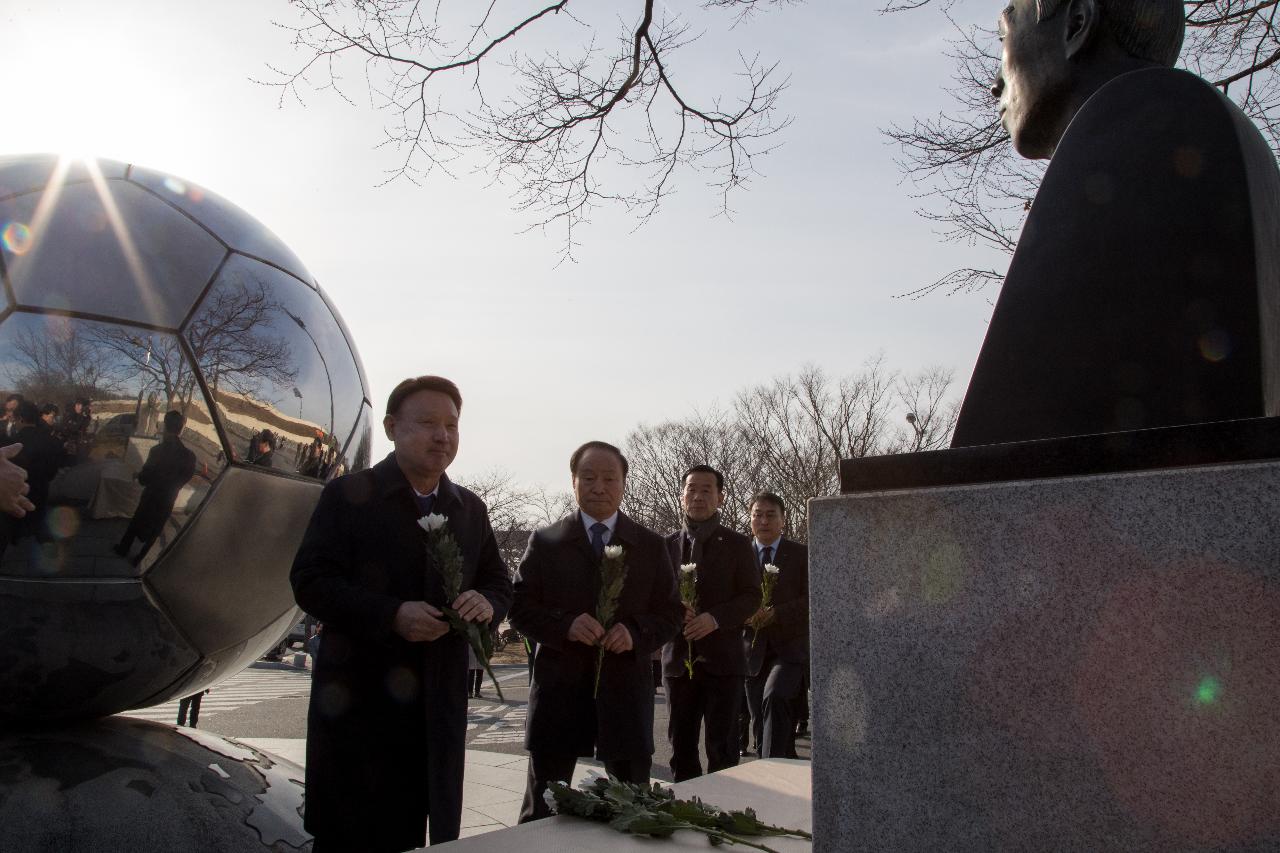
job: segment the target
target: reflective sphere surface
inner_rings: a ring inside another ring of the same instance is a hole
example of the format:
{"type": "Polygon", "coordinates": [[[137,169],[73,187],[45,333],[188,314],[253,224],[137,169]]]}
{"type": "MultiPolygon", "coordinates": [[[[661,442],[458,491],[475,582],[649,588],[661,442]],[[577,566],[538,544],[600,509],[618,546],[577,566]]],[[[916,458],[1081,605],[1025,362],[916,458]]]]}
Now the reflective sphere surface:
{"type": "Polygon", "coordinates": [[[302,827],[303,768],[196,729],[182,728],[119,717],[51,729],[0,732],[0,848],[9,853],[99,853],[103,851],[204,851],[208,853],[251,853],[309,850],[311,838],[302,827]]]}
{"type": "Polygon", "coordinates": [[[369,465],[371,410],[362,366],[340,319],[296,256],[265,227],[224,199],[174,176],[109,161],[72,162],[51,156],[0,157],[0,273],[5,297],[0,313],[0,444],[20,442],[36,512],[21,520],[0,515],[0,717],[50,719],[99,716],[188,695],[236,671],[279,641],[297,618],[287,571],[323,481],[369,465]]]}

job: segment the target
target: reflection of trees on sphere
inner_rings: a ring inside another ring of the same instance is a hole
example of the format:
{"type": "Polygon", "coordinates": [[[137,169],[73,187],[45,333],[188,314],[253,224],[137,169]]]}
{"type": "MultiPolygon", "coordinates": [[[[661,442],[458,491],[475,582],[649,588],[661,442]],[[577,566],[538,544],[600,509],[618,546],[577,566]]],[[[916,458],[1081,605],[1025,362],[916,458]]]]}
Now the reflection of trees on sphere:
{"type": "Polygon", "coordinates": [[[200,690],[251,662],[283,636],[297,616],[286,574],[322,481],[369,465],[371,412],[362,367],[341,321],[300,261],[268,229],[220,197],[173,177],[114,162],[73,162],[50,156],[0,157],[0,271],[5,293],[0,318],[0,389],[6,402],[0,443],[19,442],[38,510],[23,520],[0,517],[0,716],[47,719],[96,716],[157,703],[200,690]],[[28,413],[58,407],[50,422],[28,413]]]}

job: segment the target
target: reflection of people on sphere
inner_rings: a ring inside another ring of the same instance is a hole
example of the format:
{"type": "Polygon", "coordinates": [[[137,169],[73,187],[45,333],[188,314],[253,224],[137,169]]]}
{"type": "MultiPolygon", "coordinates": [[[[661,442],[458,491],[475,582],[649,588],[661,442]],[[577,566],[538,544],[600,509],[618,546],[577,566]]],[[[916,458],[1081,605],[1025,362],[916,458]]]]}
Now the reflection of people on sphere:
{"type": "Polygon", "coordinates": [[[2,439],[9,441],[16,440],[17,427],[16,412],[18,406],[24,399],[23,394],[14,393],[6,396],[2,418],[3,422],[2,439]]]}
{"type": "Polygon", "coordinates": [[[298,605],[325,624],[314,666],[307,733],[305,828],[315,836],[313,853],[340,851],[400,851],[423,846],[427,832],[433,846],[457,838],[460,832],[467,707],[467,640],[451,630],[440,608],[450,607],[464,620],[481,624],[500,621],[511,601],[511,583],[482,501],[444,474],[457,452],[461,395],[452,381],[428,375],[403,381],[391,392],[383,425],[394,451],[377,465],[326,484],[294,561],[291,579],[298,605]],[[461,595],[447,601],[444,581],[419,520],[429,514],[443,515],[461,556],[461,595]]]}
{"type": "Polygon", "coordinates": [[[741,626],[760,605],[761,593],[755,559],[748,538],[720,524],[720,511],[724,501],[724,477],[719,471],[706,465],[695,465],[684,473],[681,502],[685,517],[684,527],[666,538],[672,562],[696,565],[697,613],[686,606],[682,631],[663,650],[664,685],[670,713],[668,735],[672,747],[671,770],[676,782],[702,775],[703,769],[698,755],[700,735],[704,733],[708,773],[736,765],[739,759],[738,718],[743,698],[746,661],[741,642],[741,626]],[[685,667],[692,656],[693,676],[685,667]]]}
{"type": "Polygon", "coordinates": [[[48,541],[49,534],[45,527],[45,520],[47,516],[49,485],[63,463],[64,453],[62,446],[42,419],[37,404],[28,400],[22,400],[16,407],[14,419],[16,431],[13,435],[15,441],[23,445],[23,449],[15,458],[15,462],[27,471],[28,497],[36,508],[17,525],[14,539],[33,534],[39,541],[48,541]]]}
{"type": "Polygon", "coordinates": [[[210,690],[205,690],[180,699],[177,723],[180,726],[188,725],[188,714],[190,727],[194,728],[198,727],[198,719],[203,695],[210,690]]]}
{"type": "Polygon", "coordinates": [[[532,534],[520,563],[511,618],[512,627],[537,645],[528,708],[526,747],[530,754],[525,795],[519,820],[527,823],[550,815],[544,796],[549,781],[570,782],[578,757],[594,756],[603,761],[606,773],[625,781],[648,784],[654,747],[651,653],[674,635],[682,615],[673,568],[661,537],[619,512],[628,467],[624,455],[613,445],[593,440],[575,450],[569,462],[578,511],[532,534]],[[625,574],[613,622],[607,629],[596,619],[598,582],[606,546],[622,546],[625,574]]]}
{"type": "Polygon", "coordinates": [[[248,460],[250,464],[266,467],[272,467],[275,444],[275,435],[270,431],[264,429],[252,439],[248,460]]]}
{"type": "Polygon", "coordinates": [[[41,420],[52,430],[56,431],[59,426],[58,419],[60,412],[59,407],[55,404],[49,403],[40,408],[40,414],[41,420]]]}
{"type": "Polygon", "coordinates": [[[62,420],[60,432],[67,453],[78,461],[84,458],[88,452],[88,443],[87,438],[92,419],[89,400],[84,398],[79,398],[73,401],[62,420]]]}
{"type": "Polygon", "coordinates": [[[27,480],[27,471],[11,460],[21,452],[23,447],[20,443],[0,447],[0,511],[15,518],[21,518],[35,508],[28,497],[29,487],[27,480]]]}
{"type": "Polygon", "coordinates": [[[159,443],[149,451],[147,460],[135,477],[144,488],[138,505],[120,541],[114,549],[119,556],[127,558],[133,542],[136,538],[142,542],[142,547],[133,559],[135,565],[141,562],[160,534],[172,510],[181,489],[195,473],[196,455],[179,439],[186,419],[178,411],[168,411],[163,418],[164,435],[159,443]]]}
{"type": "Polygon", "coordinates": [[[304,451],[299,445],[302,458],[297,470],[306,476],[315,477],[320,477],[320,471],[322,463],[323,449],[321,437],[318,433],[304,451]]]}

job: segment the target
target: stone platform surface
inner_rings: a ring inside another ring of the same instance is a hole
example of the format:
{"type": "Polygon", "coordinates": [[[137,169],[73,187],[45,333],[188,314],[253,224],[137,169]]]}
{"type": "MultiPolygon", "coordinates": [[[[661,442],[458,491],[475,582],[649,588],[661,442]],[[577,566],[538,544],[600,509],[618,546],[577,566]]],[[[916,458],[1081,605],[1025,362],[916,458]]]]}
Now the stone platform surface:
{"type": "MultiPolygon", "coordinates": [[[[763,759],[674,785],[677,796],[684,798],[696,796],[713,805],[731,809],[754,808],[761,819],[771,824],[809,831],[812,827],[810,769],[808,761],[781,759],[763,759]]],[[[565,853],[569,851],[609,851],[613,853],[696,850],[704,852],[711,849],[704,835],[691,832],[678,832],[673,838],[660,841],[621,834],[604,825],[570,817],[553,817],[548,819],[459,840],[448,845],[449,851],[482,853],[565,853]]],[[[806,840],[787,838],[759,839],[779,853],[811,853],[813,846],[806,840]]]]}

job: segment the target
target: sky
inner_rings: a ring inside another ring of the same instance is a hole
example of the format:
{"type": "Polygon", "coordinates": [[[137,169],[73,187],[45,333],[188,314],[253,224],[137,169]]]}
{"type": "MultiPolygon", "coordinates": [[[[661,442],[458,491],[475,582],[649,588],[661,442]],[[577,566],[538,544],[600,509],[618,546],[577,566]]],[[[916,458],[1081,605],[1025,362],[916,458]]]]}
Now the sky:
{"type": "MultiPolygon", "coordinates": [[[[719,216],[719,195],[698,175],[685,175],[659,214],[641,228],[622,209],[600,209],[580,231],[573,262],[562,262],[560,232],[525,231],[531,220],[513,209],[512,190],[471,169],[417,184],[383,181],[398,155],[379,146],[387,118],[359,97],[352,105],[326,92],[305,92],[302,105],[257,82],[301,59],[275,21],[295,20],[284,0],[224,0],[215,4],[161,0],[0,0],[0,80],[4,80],[3,154],[47,152],[101,156],[162,170],[221,194],[267,225],[304,261],[344,316],[366,368],[377,413],[397,380],[431,372],[453,378],[463,391],[462,444],[451,473],[464,477],[500,467],[524,484],[568,487],[567,456],[585,439],[622,443],[630,429],[729,404],[739,390],[814,363],[833,376],[853,373],[880,351],[890,367],[908,372],[938,365],[954,370],[957,397],[968,383],[996,292],[896,299],[957,267],[1004,263],[985,248],[946,244],[916,212],[918,189],[903,180],[882,129],[946,107],[948,21],[929,9],[884,17],[873,0],[814,0],[772,10],[726,33],[714,32],[678,53],[675,68],[691,88],[737,61],[737,50],[777,62],[791,80],[779,109],[793,119],[748,190],[731,198],[732,217],[719,216]]],[[[972,0],[952,10],[960,21],[995,19],[999,4],[972,0]]],[[[390,450],[389,442],[375,429],[375,458],[390,450]]],[[[668,11],[698,5],[667,0],[668,11]]]]}

